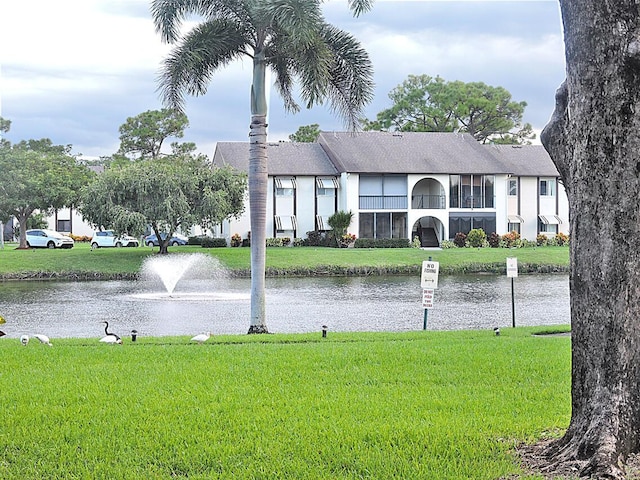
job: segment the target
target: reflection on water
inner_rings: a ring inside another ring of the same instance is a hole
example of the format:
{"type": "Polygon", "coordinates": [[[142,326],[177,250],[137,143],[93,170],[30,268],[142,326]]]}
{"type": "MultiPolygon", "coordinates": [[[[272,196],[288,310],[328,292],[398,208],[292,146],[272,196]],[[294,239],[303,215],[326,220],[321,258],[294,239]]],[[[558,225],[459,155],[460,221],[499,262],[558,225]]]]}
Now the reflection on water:
{"type": "MultiPolygon", "coordinates": [[[[141,335],[187,335],[209,330],[214,333],[247,333],[250,314],[250,279],[231,279],[208,281],[187,279],[179,283],[172,298],[153,290],[147,283],[131,281],[62,282],[3,282],[0,286],[0,312],[8,321],[1,329],[10,337],[16,338],[25,333],[44,333],[52,337],[99,337],[103,331],[102,319],[109,320],[113,331],[124,336],[133,328],[141,335]]],[[[293,333],[320,331],[321,325],[328,325],[330,331],[402,331],[422,329],[424,314],[419,277],[375,277],[267,278],[267,327],[274,333],[293,333]]],[[[511,326],[511,280],[504,276],[482,275],[441,276],[435,293],[434,306],[428,313],[428,328],[436,330],[457,329],[480,329],[511,326]]],[[[569,283],[567,275],[520,275],[515,281],[516,325],[548,325],[569,323],[569,283]]]]}

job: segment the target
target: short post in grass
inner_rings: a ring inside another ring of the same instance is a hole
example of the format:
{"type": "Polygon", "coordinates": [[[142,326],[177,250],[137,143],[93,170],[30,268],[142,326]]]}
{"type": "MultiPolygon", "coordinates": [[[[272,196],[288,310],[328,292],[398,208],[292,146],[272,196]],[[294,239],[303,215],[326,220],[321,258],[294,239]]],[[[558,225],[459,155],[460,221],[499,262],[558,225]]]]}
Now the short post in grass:
{"type": "Polygon", "coordinates": [[[518,272],[517,257],[510,257],[506,259],[507,263],[507,277],[511,279],[511,292],[512,314],[512,325],[515,329],[516,324],[515,319],[515,310],[514,287],[514,279],[518,276],[518,272]]]}
{"type": "Polygon", "coordinates": [[[428,310],[433,308],[434,292],[438,285],[439,263],[432,260],[431,255],[427,261],[423,261],[421,275],[421,286],[423,290],[423,305],[424,311],[423,326],[423,330],[427,329],[428,310]]]}

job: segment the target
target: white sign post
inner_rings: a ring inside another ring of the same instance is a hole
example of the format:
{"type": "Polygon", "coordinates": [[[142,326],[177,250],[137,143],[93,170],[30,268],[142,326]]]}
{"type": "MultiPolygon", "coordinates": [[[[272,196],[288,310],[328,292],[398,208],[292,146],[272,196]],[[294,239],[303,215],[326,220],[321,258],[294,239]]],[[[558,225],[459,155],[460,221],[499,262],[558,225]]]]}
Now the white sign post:
{"type": "Polygon", "coordinates": [[[422,302],[424,310],[423,330],[427,329],[428,310],[433,308],[434,298],[434,292],[438,285],[439,266],[439,262],[432,261],[430,256],[429,261],[423,261],[421,275],[421,286],[423,290],[423,295],[422,302]]]}
{"type": "Polygon", "coordinates": [[[518,272],[517,258],[513,257],[508,257],[506,260],[507,264],[507,268],[506,270],[508,278],[511,278],[511,288],[512,310],[512,325],[515,329],[515,311],[514,288],[514,278],[517,278],[518,272]]]}

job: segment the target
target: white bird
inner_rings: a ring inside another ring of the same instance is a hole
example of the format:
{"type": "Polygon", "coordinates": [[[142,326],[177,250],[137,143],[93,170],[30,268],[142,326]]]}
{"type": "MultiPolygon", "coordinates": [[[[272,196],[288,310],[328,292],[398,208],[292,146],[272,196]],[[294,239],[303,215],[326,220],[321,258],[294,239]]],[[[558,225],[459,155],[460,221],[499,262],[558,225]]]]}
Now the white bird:
{"type": "Polygon", "coordinates": [[[113,333],[108,332],[108,328],[109,324],[107,321],[102,321],[105,325],[105,335],[104,337],[100,339],[100,342],[106,343],[117,344],[122,344],[122,342],[121,338],[117,335],[113,333]]]}
{"type": "Polygon", "coordinates": [[[28,345],[30,339],[28,335],[21,335],[20,340],[20,341],[24,346],[28,345]]]}
{"type": "Polygon", "coordinates": [[[41,334],[34,334],[33,336],[40,341],[40,342],[49,346],[53,346],[52,345],[48,336],[41,334]]]}
{"type": "Polygon", "coordinates": [[[210,332],[206,332],[195,336],[191,338],[191,341],[194,342],[201,344],[205,342],[210,338],[211,334],[210,332]]]}

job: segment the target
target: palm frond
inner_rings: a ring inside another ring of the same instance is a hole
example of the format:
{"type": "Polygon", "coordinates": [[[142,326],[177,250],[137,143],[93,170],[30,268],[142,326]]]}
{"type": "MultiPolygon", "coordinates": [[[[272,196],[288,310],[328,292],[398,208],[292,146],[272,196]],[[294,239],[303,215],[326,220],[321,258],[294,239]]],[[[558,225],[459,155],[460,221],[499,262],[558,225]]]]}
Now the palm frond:
{"type": "Polygon", "coordinates": [[[301,84],[301,94],[308,108],[328,101],[331,110],[343,119],[348,129],[353,130],[358,128],[363,109],[373,99],[373,69],[368,55],[357,40],[348,33],[326,23],[317,37],[318,41],[306,49],[299,51],[303,54],[294,65],[301,84]]]}
{"type": "Polygon", "coordinates": [[[248,18],[246,1],[242,0],[152,0],[150,8],[156,31],[161,34],[162,40],[167,43],[176,43],[180,37],[180,28],[183,22],[191,16],[202,16],[206,21],[218,18],[236,19],[241,23],[246,23],[248,18]]]}
{"type": "Polygon", "coordinates": [[[207,87],[213,73],[243,55],[247,54],[246,50],[251,34],[234,23],[226,20],[213,20],[198,25],[186,35],[165,61],[159,77],[159,90],[163,102],[171,107],[182,111],[184,106],[184,93],[196,96],[206,93],[207,87]]]}
{"type": "Polygon", "coordinates": [[[349,7],[353,12],[356,17],[357,17],[363,13],[368,11],[372,8],[373,4],[373,0],[348,0],[349,7]]]}

